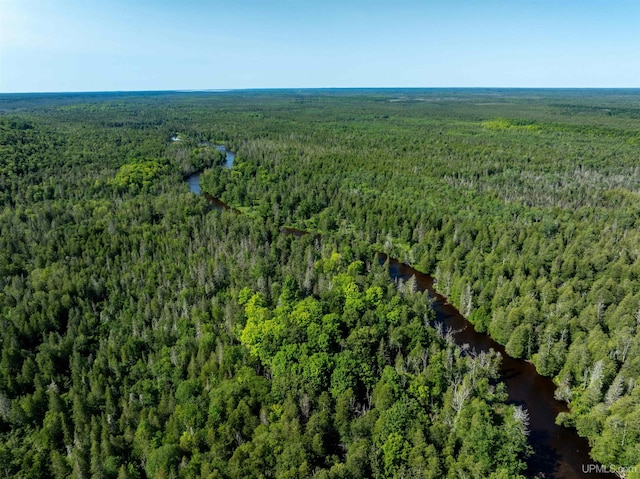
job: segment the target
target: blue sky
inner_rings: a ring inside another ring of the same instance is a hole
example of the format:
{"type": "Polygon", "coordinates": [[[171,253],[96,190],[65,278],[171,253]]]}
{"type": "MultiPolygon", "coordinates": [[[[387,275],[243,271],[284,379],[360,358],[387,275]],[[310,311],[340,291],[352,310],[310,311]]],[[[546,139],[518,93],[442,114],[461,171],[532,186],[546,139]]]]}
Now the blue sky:
{"type": "Polygon", "coordinates": [[[0,92],[338,87],[640,87],[640,0],[578,1],[517,0],[379,1],[243,0],[216,1],[194,0],[0,0],[0,92]]]}

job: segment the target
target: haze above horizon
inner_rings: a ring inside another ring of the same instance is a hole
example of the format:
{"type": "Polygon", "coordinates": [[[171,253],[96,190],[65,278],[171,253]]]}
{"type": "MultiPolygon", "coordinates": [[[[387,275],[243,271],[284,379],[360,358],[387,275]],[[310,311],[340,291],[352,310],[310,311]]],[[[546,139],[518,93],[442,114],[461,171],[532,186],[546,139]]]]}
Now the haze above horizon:
{"type": "Polygon", "coordinates": [[[640,3],[628,0],[566,2],[536,1],[437,2],[347,1],[306,2],[301,0],[240,0],[229,2],[199,0],[138,2],[115,0],[98,3],[75,0],[0,0],[0,92],[54,92],[309,88],[399,87],[602,88],[640,88],[640,3]]]}

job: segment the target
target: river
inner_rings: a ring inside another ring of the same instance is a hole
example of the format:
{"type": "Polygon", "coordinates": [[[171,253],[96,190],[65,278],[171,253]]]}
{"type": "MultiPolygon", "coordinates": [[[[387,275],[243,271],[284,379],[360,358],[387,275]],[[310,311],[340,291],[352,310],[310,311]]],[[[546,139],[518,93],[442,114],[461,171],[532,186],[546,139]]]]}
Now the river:
{"type": "MultiPolygon", "coordinates": [[[[223,145],[214,144],[209,142],[204,142],[199,145],[214,147],[225,154],[225,158],[224,167],[228,169],[232,168],[236,156],[235,152],[231,152],[223,145]]],[[[196,194],[201,194],[200,177],[202,172],[200,171],[187,177],[186,181],[189,187],[190,191],[196,194]]],[[[217,210],[231,210],[238,211],[228,205],[222,201],[206,192],[205,191],[204,196],[217,210]]]]}
{"type": "MultiPolygon", "coordinates": [[[[528,461],[528,474],[547,479],[604,478],[613,478],[613,474],[588,473],[582,472],[595,462],[589,457],[589,447],[587,439],[580,437],[574,429],[562,427],[555,424],[557,414],[568,410],[566,403],[558,401],[553,397],[556,387],[551,379],[540,375],[532,364],[526,361],[509,356],[503,347],[486,334],[475,331],[472,324],[463,317],[461,313],[442,296],[433,289],[433,278],[393,259],[389,259],[389,272],[392,279],[406,281],[414,275],[419,290],[428,292],[434,300],[433,305],[436,315],[436,321],[453,330],[453,338],[456,344],[480,352],[487,352],[492,349],[500,353],[502,357],[500,372],[502,381],[506,384],[509,403],[521,405],[529,411],[530,431],[529,442],[534,450],[534,454],[528,461]]],[[[382,264],[387,260],[387,256],[379,253],[379,260],[382,264]]]]}
{"type": "MultiPolygon", "coordinates": [[[[492,349],[500,353],[502,357],[500,372],[502,381],[506,384],[509,403],[523,406],[529,412],[530,428],[529,442],[535,451],[528,461],[528,475],[544,479],[576,479],[580,478],[611,479],[615,475],[595,472],[583,472],[595,462],[590,458],[588,441],[578,435],[575,429],[562,427],[555,424],[555,419],[558,413],[568,411],[567,404],[554,399],[554,394],[556,387],[551,379],[540,375],[532,364],[524,360],[514,358],[508,355],[503,347],[486,334],[476,332],[472,324],[463,317],[461,313],[442,296],[433,289],[433,278],[380,252],[378,258],[381,263],[389,260],[389,273],[392,279],[405,281],[415,276],[417,285],[420,290],[427,291],[434,300],[433,305],[436,315],[436,321],[453,330],[453,339],[457,345],[479,352],[487,352],[492,349]]],[[[197,194],[201,193],[199,184],[200,172],[186,179],[191,191],[197,194]]],[[[213,145],[226,155],[225,167],[231,168],[236,155],[221,145],[213,145]]],[[[219,209],[232,209],[229,206],[205,192],[205,197],[219,209]]],[[[304,235],[305,231],[284,227],[282,231],[287,234],[304,235]]]]}

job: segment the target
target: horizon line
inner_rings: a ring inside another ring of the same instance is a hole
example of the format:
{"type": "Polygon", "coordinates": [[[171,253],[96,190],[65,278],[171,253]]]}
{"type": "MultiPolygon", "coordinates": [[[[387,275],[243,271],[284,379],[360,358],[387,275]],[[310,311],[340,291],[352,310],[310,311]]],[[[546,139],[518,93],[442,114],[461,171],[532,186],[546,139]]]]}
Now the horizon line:
{"type": "Polygon", "coordinates": [[[40,95],[73,94],[140,93],[226,93],[260,91],[296,91],[339,90],[343,91],[356,90],[553,90],[557,91],[596,90],[640,90],[640,86],[618,87],[592,87],[570,86],[555,87],[541,86],[530,86],[526,87],[518,86],[439,86],[435,87],[421,86],[370,86],[354,87],[259,87],[241,88],[183,89],[118,90],[71,90],[49,91],[0,91],[0,95],[40,95]]]}

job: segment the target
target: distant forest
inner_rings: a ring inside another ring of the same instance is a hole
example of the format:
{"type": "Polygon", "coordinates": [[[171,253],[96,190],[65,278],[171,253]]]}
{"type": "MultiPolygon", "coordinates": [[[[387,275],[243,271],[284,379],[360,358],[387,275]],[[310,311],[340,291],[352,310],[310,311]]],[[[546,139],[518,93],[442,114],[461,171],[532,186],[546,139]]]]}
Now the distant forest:
{"type": "Polygon", "coordinates": [[[440,478],[515,479],[527,476],[527,411],[508,403],[497,354],[469,355],[433,326],[429,297],[407,283],[394,283],[375,253],[383,252],[435,277],[437,288],[479,329],[504,345],[511,356],[526,359],[558,385],[557,396],[571,408],[556,419],[588,438],[594,461],[637,469],[625,477],[640,478],[640,271],[640,90],[383,90],[336,90],[0,95],[0,476],[23,478],[440,478]],[[235,208],[221,211],[190,190],[184,179],[200,170],[202,190],[235,208]],[[237,155],[230,170],[215,145],[224,145],[237,155]],[[297,228],[311,234],[289,235],[282,227],[297,228]]]}

